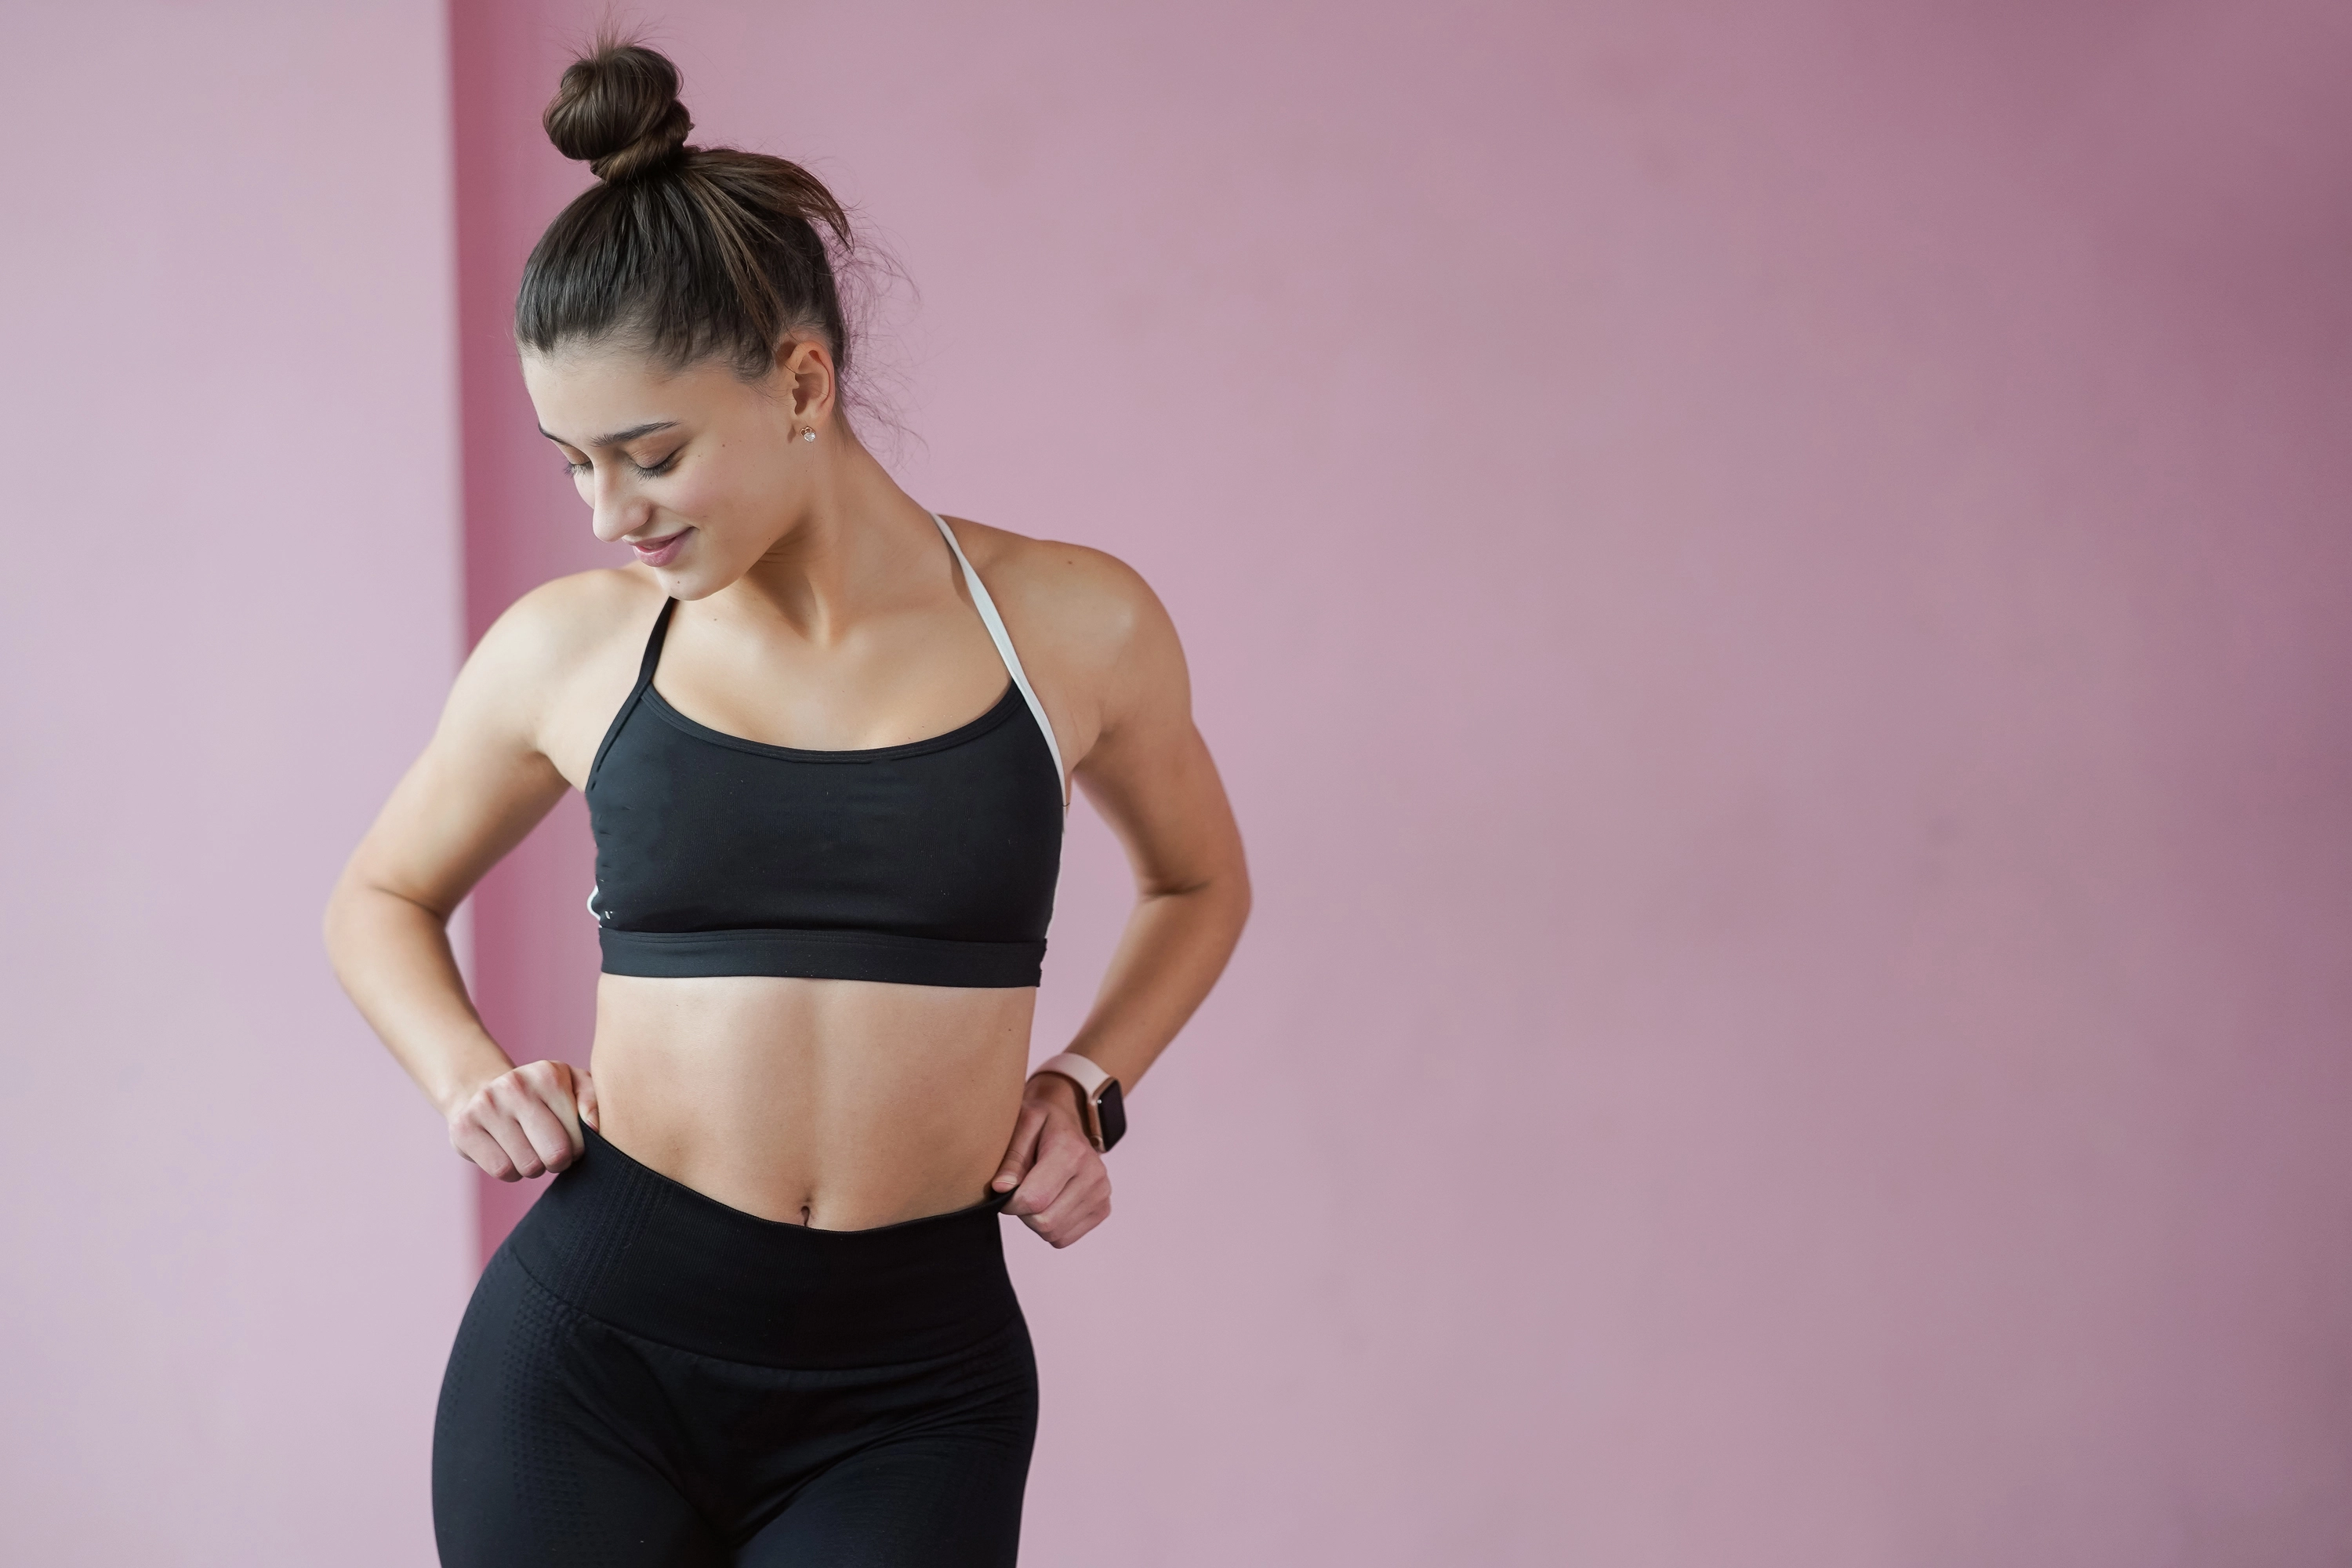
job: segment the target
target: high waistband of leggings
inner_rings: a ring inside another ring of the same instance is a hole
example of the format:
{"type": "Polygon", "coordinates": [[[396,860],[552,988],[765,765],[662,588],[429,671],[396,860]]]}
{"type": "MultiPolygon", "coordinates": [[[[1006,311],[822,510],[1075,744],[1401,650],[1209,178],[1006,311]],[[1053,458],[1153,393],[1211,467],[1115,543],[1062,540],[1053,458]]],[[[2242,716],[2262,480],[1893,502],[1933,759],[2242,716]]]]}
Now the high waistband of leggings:
{"type": "Polygon", "coordinates": [[[835,1232],[764,1219],[718,1202],[642,1164],[585,1127],[586,1151],[545,1191],[501,1248],[539,1285],[584,1314],[647,1339],[720,1359],[779,1368],[831,1369],[904,1363],[955,1353],[997,1332],[1020,1316],[1002,1252],[1001,1194],[966,1209],[871,1229],[835,1232]]]}

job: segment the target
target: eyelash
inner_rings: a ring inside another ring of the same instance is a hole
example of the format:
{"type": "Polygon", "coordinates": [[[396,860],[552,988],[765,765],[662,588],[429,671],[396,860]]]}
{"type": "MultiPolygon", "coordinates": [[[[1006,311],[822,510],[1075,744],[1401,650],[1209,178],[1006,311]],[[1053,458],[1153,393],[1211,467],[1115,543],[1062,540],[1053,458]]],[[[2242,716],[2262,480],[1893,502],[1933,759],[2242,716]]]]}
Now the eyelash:
{"type": "MultiPolygon", "coordinates": [[[[676,465],[679,453],[675,452],[653,467],[639,467],[633,462],[629,465],[642,478],[658,477],[667,472],[676,465]]],[[[576,463],[567,462],[564,467],[568,475],[576,478],[590,471],[593,467],[592,463],[576,463]]]]}

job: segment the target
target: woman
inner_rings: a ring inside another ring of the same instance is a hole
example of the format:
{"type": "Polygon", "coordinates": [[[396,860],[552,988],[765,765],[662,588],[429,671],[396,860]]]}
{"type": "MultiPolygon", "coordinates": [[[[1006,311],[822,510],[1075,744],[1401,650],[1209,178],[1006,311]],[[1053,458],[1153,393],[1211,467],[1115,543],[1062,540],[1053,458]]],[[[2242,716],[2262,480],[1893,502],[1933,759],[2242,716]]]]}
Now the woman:
{"type": "Polygon", "coordinates": [[[1036,1412],[1034,1360],[1002,1259],[1000,1209],[1062,1247],[1104,1219],[1110,1191],[1099,1152],[1116,1139],[1130,1089],[1209,990],[1239,935],[1249,900],[1241,845],[1213,763],[1192,724],[1176,635],[1144,583],[1107,555],[934,516],[904,493],[857,440],[841,409],[851,344],[832,262],[853,243],[845,213],[813,175],[779,159],[690,146],[670,62],[643,47],[605,44],[568,68],[544,121],[554,144],[600,176],[547,230],[527,266],[515,316],[524,375],[542,429],[566,459],[601,539],[629,543],[635,563],[549,583],[512,606],[470,656],[435,736],[353,856],[327,914],[330,952],[359,1008],[446,1116],[456,1150],[503,1181],[562,1172],[486,1268],[451,1354],[436,1432],[434,1508],[445,1563],[1011,1563],[1036,1412]],[[449,912],[570,787],[586,794],[598,851],[593,911],[604,953],[590,1071],[509,1060],[471,1010],[445,933],[449,912]],[[1094,1009],[1067,1052],[1024,1079],[1069,780],[1084,786],[1131,857],[1139,896],[1094,1009]]]}

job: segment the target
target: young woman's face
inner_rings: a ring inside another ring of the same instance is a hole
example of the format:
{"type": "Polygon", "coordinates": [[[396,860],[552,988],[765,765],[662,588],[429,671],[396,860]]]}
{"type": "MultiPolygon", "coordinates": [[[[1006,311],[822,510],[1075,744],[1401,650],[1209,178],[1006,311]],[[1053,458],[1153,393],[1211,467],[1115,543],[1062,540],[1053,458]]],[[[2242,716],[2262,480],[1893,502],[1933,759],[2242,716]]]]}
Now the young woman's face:
{"type": "Polygon", "coordinates": [[[698,600],[739,579],[791,528],[809,489],[809,468],[824,444],[799,439],[812,420],[794,412],[793,383],[779,373],[773,386],[748,384],[715,360],[668,374],[629,351],[586,347],[523,356],[524,378],[542,431],[560,449],[602,541],[626,542],[674,598],[698,600]]]}

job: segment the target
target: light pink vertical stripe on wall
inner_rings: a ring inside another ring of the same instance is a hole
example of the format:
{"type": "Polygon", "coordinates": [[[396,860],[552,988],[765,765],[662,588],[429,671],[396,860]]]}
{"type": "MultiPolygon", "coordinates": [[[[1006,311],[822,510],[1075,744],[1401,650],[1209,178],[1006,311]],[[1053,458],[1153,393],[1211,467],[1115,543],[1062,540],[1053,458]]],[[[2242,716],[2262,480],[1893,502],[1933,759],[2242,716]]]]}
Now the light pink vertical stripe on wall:
{"type": "Polygon", "coordinates": [[[460,647],[446,48],[436,5],[377,0],[362,5],[13,6],[8,13],[8,219],[0,255],[0,409],[9,556],[0,598],[0,1057],[6,1068],[0,1203],[0,1561],[12,1564],[409,1568],[431,1561],[427,1452],[437,1375],[470,1279],[465,1183],[435,1117],[338,993],[317,934],[327,889],[377,805],[429,732],[460,647]]]}
{"type": "MultiPolygon", "coordinates": [[[[466,610],[468,646],[521,594],[553,576],[592,566],[620,565],[626,555],[596,545],[553,447],[541,437],[520,378],[511,334],[512,303],[523,262],[541,231],[581,182],[558,183],[569,168],[547,144],[537,117],[561,68],[560,29],[501,4],[459,4],[450,8],[458,271],[458,356],[462,386],[466,610]]],[[[598,958],[594,923],[583,907],[594,873],[584,805],[575,793],[488,877],[470,900],[477,949],[474,998],[488,1025],[514,1059],[589,1060],[598,958]]],[[[478,1248],[486,1258],[537,1193],[537,1186],[476,1179],[478,1248]]]]}
{"type": "MultiPolygon", "coordinates": [[[[898,249],[923,294],[896,330],[910,487],[939,508],[1117,551],[1156,583],[1190,639],[1201,712],[1252,835],[1261,909],[1233,975],[1137,1100],[1111,1226],[1065,1255],[1010,1236],[1046,1376],[1026,1560],[1035,1563],[1563,1563],[1818,1568],[2336,1564],[2352,1551],[2352,1263],[2347,863],[2352,316],[2345,23],[2326,5],[1894,8],[1866,5],[767,6],[705,0],[659,14],[703,133],[811,160],[898,249]]],[[[600,562],[494,340],[523,251],[583,175],[546,149],[535,120],[585,7],[502,2],[459,8],[472,626],[544,574],[600,562]]],[[[585,834],[572,813],[483,893],[484,996],[530,1051],[584,1049],[593,958],[585,834]]],[[[1037,1046],[1051,1050],[1081,1011],[1122,898],[1116,857],[1077,816],[1037,1046]]]]}

